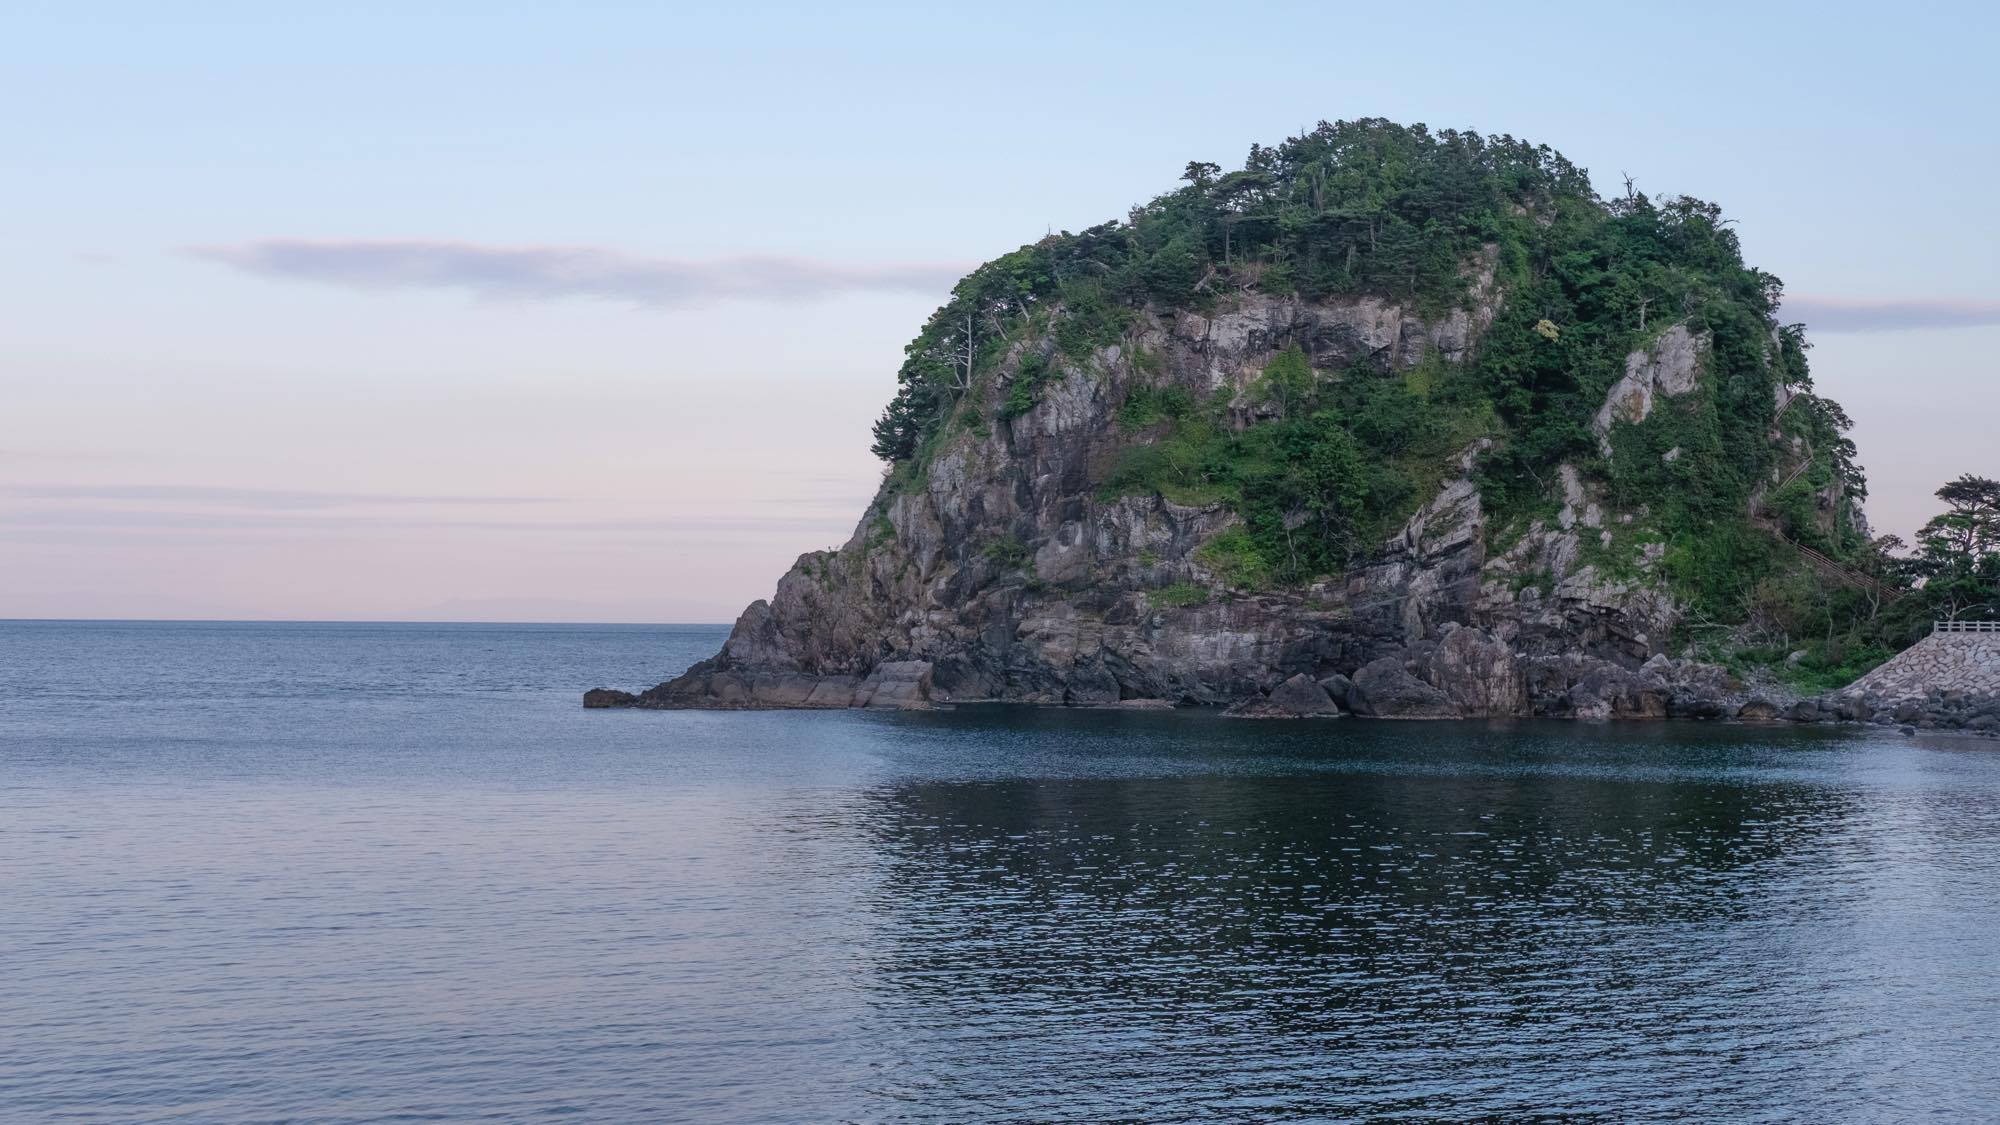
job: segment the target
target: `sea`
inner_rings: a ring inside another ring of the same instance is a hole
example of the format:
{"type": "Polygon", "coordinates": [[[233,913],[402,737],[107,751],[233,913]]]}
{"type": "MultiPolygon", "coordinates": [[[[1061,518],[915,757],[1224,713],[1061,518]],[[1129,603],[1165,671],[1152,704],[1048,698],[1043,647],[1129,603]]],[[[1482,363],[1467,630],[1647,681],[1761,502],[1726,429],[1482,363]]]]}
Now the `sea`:
{"type": "Polygon", "coordinates": [[[992,707],[909,713],[583,711],[584,688],[650,686],[719,648],[723,626],[0,622],[0,1119],[9,1122],[589,1122],[1971,1121],[2000,1119],[2000,743],[1965,738],[1777,725],[1242,721],[1218,715],[992,707]]]}

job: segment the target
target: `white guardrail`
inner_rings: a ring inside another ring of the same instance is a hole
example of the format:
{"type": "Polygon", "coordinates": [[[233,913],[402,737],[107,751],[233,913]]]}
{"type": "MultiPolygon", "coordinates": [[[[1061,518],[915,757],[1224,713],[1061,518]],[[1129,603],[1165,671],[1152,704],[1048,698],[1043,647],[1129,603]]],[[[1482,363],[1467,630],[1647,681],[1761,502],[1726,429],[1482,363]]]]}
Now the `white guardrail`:
{"type": "Polygon", "coordinates": [[[2000,633],[2000,621],[1953,621],[1939,620],[1934,622],[1934,632],[1945,633],[2000,633]]]}

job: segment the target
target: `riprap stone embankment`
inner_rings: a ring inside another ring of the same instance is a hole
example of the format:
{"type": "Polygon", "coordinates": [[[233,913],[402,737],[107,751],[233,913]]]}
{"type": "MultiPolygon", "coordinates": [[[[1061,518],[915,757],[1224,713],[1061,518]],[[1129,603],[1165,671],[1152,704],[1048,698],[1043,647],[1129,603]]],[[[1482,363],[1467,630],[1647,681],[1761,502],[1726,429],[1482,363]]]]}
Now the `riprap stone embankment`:
{"type": "Polygon", "coordinates": [[[1914,729],[1962,729],[1984,734],[2000,733],[2000,624],[1940,622],[1932,634],[1844,689],[1821,699],[1797,703],[1786,716],[1798,721],[1850,721],[1902,726],[1914,729]]]}

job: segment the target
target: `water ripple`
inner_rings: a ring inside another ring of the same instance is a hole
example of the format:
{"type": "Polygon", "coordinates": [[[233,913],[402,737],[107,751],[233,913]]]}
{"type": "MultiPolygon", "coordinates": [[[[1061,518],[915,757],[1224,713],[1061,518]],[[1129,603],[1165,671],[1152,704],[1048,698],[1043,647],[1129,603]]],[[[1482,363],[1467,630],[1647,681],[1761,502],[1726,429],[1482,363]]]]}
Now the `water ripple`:
{"type": "Polygon", "coordinates": [[[999,711],[907,716],[598,714],[575,707],[577,685],[638,682],[712,649],[715,631],[0,625],[0,1118],[33,1121],[683,1121],[1874,1120],[1991,1118],[2000,1071],[2000,756],[1978,744],[1758,728],[1230,723],[1201,716],[999,711]],[[84,665],[122,692],[86,694],[70,681],[84,665]]]}

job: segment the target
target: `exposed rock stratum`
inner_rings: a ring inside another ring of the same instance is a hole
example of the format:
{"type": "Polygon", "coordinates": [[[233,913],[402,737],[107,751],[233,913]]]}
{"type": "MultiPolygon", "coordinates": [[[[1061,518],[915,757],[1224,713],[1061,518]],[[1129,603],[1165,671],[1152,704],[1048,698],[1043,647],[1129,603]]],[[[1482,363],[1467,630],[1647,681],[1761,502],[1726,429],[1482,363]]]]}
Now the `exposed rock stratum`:
{"type": "MultiPolygon", "coordinates": [[[[1129,440],[1114,416],[1136,387],[1180,386],[1196,396],[1248,401],[1251,384],[1282,348],[1300,346],[1318,371],[1352,370],[1358,360],[1388,377],[1433,355],[1461,363],[1504,300],[1487,267],[1464,306],[1432,317],[1374,298],[1310,301],[1247,295],[1206,316],[1147,310],[1125,340],[1065,366],[1032,410],[986,429],[957,432],[936,451],[916,487],[887,483],[841,548],[802,555],[769,600],[750,605],[718,655],[643,693],[593,691],[585,705],[669,708],[906,708],[979,701],[1099,706],[1134,701],[1236,706],[1242,714],[1439,718],[1541,714],[1607,718],[1724,712],[1732,686],[1660,657],[1681,608],[1644,570],[1611,578],[1585,562],[1585,541],[1619,518],[1565,465],[1561,508],[1496,551],[1472,474],[1482,446],[1466,448],[1433,494],[1398,531],[1341,576],[1295,590],[1234,590],[1198,556],[1201,546],[1237,522],[1226,506],[1103,494],[1106,471],[1129,440]],[[1199,605],[1164,593],[1201,590],[1199,605]]],[[[1699,377],[1702,341],[1675,326],[1631,357],[1597,418],[1640,421],[1656,397],[1686,393],[1699,377]]]]}

